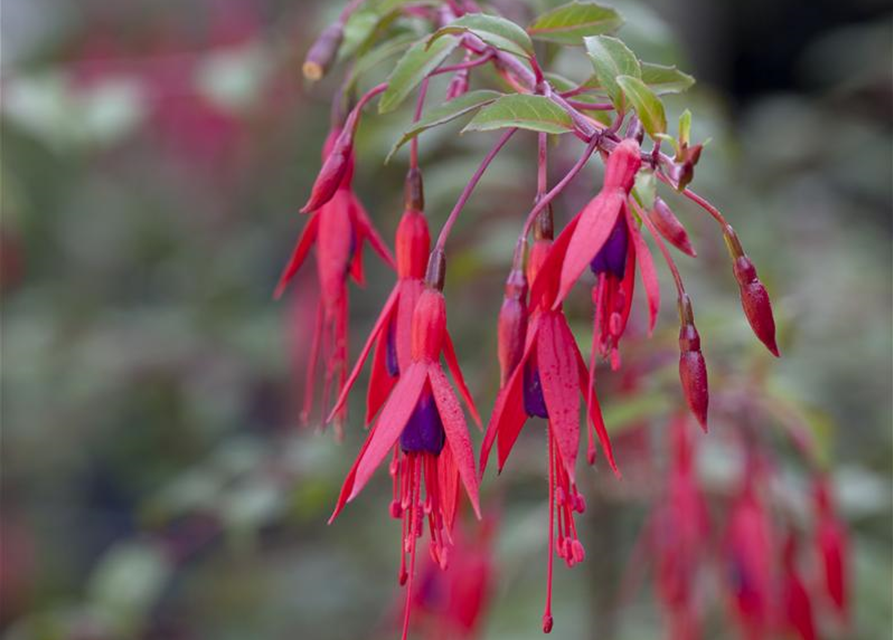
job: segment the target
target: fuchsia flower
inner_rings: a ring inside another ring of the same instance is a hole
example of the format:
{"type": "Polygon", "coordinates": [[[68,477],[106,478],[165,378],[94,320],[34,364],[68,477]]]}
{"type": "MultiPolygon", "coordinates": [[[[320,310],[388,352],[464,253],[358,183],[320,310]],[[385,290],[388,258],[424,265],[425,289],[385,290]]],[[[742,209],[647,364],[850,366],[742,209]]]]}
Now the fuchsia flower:
{"type": "Polygon", "coordinates": [[[783,570],[782,601],[784,609],[783,630],[793,632],[803,640],[816,640],[817,636],[810,597],[798,573],[796,565],[796,539],[793,532],[788,535],[783,552],[783,570]]]}
{"type": "MultiPolygon", "coordinates": [[[[656,268],[627,201],[641,163],[639,144],[635,139],[625,139],[607,158],[603,188],[568,224],[555,242],[552,253],[543,270],[543,277],[550,280],[559,279],[558,290],[552,306],[557,309],[587,266],[598,278],[591,294],[595,311],[595,331],[590,368],[592,374],[596,349],[605,357],[609,357],[613,370],[620,366],[618,345],[627,325],[632,303],[636,264],[640,267],[649,305],[649,329],[653,330],[659,309],[660,299],[656,268]]],[[[541,284],[535,282],[531,300],[535,303],[542,290],[541,284]]]]}
{"type": "MultiPolygon", "coordinates": [[[[373,328],[332,412],[333,417],[343,406],[374,344],[375,348],[367,398],[366,423],[371,423],[396,383],[400,375],[411,363],[411,328],[414,308],[424,288],[424,275],[430,249],[430,238],[427,221],[423,212],[424,204],[421,175],[418,169],[412,169],[407,177],[406,192],[406,208],[397,230],[396,239],[397,269],[398,279],[373,328]]],[[[447,332],[444,339],[444,356],[451,373],[477,424],[480,420],[460,370],[452,339],[447,332]]]]}
{"type": "MultiPolygon", "coordinates": [[[[474,456],[462,410],[440,363],[440,356],[445,353],[447,340],[445,301],[442,292],[443,254],[432,256],[433,271],[429,270],[429,284],[420,296],[412,317],[410,359],[384,405],[344,483],[330,522],[334,520],[346,504],[355,498],[391,450],[393,455],[389,470],[393,481],[393,500],[390,508],[392,516],[402,520],[401,584],[412,577],[415,565],[416,539],[422,535],[424,519],[428,520],[432,558],[443,568],[447,563],[447,553],[457,512],[460,480],[475,512],[479,518],[478,479],[474,465],[474,456]],[[406,555],[410,558],[407,572],[406,555]]],[[[403,637],[407,636],[410,605],[408,597],[403,637]]],[[[465,386],[458,368],[454,372],[459,386],[465,386]]],[[[468,397],[470,411],[476,413],[468,397]]]]}
{"type": "Polygon", "coordinates": [[[728,585],[733,612],[746,640],[761,640],[769,637],[773,615],[773,605],[775,601],[773,562],[774,536],[771,520],[761,501],[755,486],[755,463],[749,460],[743,490],[732,506],[726,532],[725,547],[728,585]]]}
{"type": "MultiPolygon", "coordinates": [[[[313,211],[280,278],[274,295],[278,298],[302,265],[312,246],[316,246],[317,275],[320,289],[316,327],[311,345],[302,419],[307,422],[311,413],[314,397],[314,385],[320,358],[325,362],[323,404],[327,406],[333,382],[337,380],[335,392],[339,392],[346,382],[348,350],[348,299],[347,280],[350,275],[361,286],[364,282],[362,255],[363,243],[367,241],[386,263],[393,267],[394,262],[389,250],[372,225],[363,207],[351,188],[353,161],[351,152],[342,150],[345,160],[343,169],[336,172],[337,184],[330,196],[313,211]]],[[[333,150],[341,146],[342,132],[336,129],[330,133],[323,152],[324,170],[333,157],[333,150]]],[[[336,433],[340,438],[345,411],[343,406],[339,411],[336,422],[336,433]]],[[[314,186],[314,193],[318,194],[318,186],[314,186]]]]}
{"type": "MultiPolygon", "coordinates": [[[[524,350],[519,362],[498,396],[481,451],[481,469],[483,474],[493,443],[497,442],[497,459],[500,472],[528,416],[546,418],[549,456],[549,569],[546,608],[543,618],[543,630],[548,633],[552,628],[551,599],[552,559],[555,552],[571,566],[583,560],[585,553],[576,533],[574,513],[582,513],[585,508],[584,499],[577,489],[575,479],[575,466],[579,443],[579,394],[583,395],[590,418],[589,427],[597,432],[610,465],[617,472],[610,443],[597,400],[590,386],[588,371],[560,306],[553,308],[555,286],[546,290],[529,319],[524,350]],[[554,532],[558,532],[558,543],[555,549],[554,532]]],[[[528,267],[528,279],[534,281],[552,249],[551,215],[547,210],[540,219],[528,267]]],[[[590,432],[590,458],[594,459],[594,443],[590,432]]]]}
{"type": "Polygon", "coordinates": [[[848,560],[848,545],[846,529],[834,511],[827,481],[824,477],[819,477],[815,483],[814,490],[816,513],[816,523],[818,550],[821,559],[824,588],[843,620],[848,622],[849,610],[847,582],[848,560]]]}
{"type": "Polygon", "coordinates": [[[675,640],[696,640],[701,637],[698,613],[696,609],[694,587],[704,550],[709,541],[710,525],[706,503],[699,489],[695,461],[696,450],[694,442],[687,430],[689,419],[681,414],[673,420],[671,427],[672,461],[666,494],[656,506],[647,526],[646,534],[654,561],[657,593],[670,619],[670,639],[675,640]]]}

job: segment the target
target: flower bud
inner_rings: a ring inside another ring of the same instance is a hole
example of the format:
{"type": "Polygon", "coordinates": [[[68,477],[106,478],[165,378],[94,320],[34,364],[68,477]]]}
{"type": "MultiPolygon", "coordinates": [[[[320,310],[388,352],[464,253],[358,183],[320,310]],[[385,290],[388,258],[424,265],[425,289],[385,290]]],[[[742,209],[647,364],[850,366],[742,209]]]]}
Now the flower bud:
{"type": "Polygon", "coordinates": [[[528,318],[528,311],[526,302],[527,282],[521,267],[514,267],[506,280],[504,297],[498,320],[498,357],[500,365],[500,387],[504,387],[515,368],[521,360],[523,354],[528,318]]]}
{"type": "Polygon", "coordinates": [[[421,360],[436,361],[439,357],[442,351],[446,327],[446,318],[445,301],[443,293],[428,286],[421,295],[417,303],[413,314],[411,336],[412,360],[417,361],[421,360]]]}
{"type": "Polygon", "coordinates": [[[757,337],[776,357],[780,356],[776,341],[776,329],[770,300],[765,287],[759,279],[755,268],[752,262],[744,252],[736,233],[730,225],[726,225],[724,232],[726,243],[733,260],[733,271],[739,287],[742,306],[748,321],[757,337]]]}
{"type": "Polygon", "coordinates": [[[681,323],[679,338],[680,353],[679,368],[680,379],[686,401],[689,407],[704,431],[707,431],[707,417],[709,398],[706,364],[701,351],[699,334],[695,326],[690,298],[684,292],[679,298],[679,311],[681,323]]]}
{"type": "Polygon", "coordinates": [[[320,80],[327,72],[335,60],[344,36],[344,26],[338,21],[323,30],[308,52],[302,67],[302,72],[306,79],[314,82],[320,80]]]}
{"type": "Polygon", "coordinates": [[[640,148],[638,142],[633,139],[625,139],[609,155],[606,165],[604,183],[604,190],[621,189],[628,193],[632,188],[636,174],[641,166],[640,148]]]}
{"type": "Polygon", "coordinates": [[[649,218],[659,232],[665,239],[682,252],[692,257],[696,257],[696,253],[692,245],[685,229],[681,223],[669,207],[660,197],[655,197],[654,206],[648,213],[649,218]]]}
{"type": "Polygon", "coordinates": [[[353,136],[356,119],[352,114],[343,130],[335,137],[331,135],[325,146],[330,147],[312,189],[310,198],[300,212],[309,213],[315,211],[328,202],[345,181],[352,167],[353,153],[353,136]]]}

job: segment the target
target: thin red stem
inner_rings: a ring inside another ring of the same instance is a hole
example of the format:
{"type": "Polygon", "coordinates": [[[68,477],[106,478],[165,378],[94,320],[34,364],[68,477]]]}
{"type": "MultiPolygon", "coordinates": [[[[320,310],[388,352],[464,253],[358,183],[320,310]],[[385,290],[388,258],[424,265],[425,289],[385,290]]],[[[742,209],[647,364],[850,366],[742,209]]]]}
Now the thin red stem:
{"type": "Polygon", "coordinates": [[[660,234],[654,226],[649,217],[633,199],[629,199],[643,223],[648,229],[654,239],[666,262],[672,274],[677,290],[678,295],[681,297],[685,292],[683,281],[673,258],[660,234]]]}
{"type": "MultiPolygon", "coordinates": [[[[709,213],[724,229],[728,224],[726,220],[719,210],[703,197],[687,188],[681,192],[685,197],[699,205],[703,209],[709,213]]],[[[666,176],[659,172],[654,172],[659,180],[672,187],[672,184],[666,176]]]]}
{"type": "Polygon", "coordinates": [[[433,252],[432,253],[442,253],[447,239],[456,220],[460,212],[470,197],[471,194],[492,161],[512,136],[518,129],[512,128],[503,133],[502,135],[494,146],[483,160],[478,168],[468,183],[463,190],[456,204],[447,219],[442,228],[433,252]]]}
{"type": "Polygon", "coordinates": [[[538,201],[546,192],[547,188],[547,177],[548,171],[547,167],[548,151],[548,136],[545,132],[538,135],[538,172],[537,189],[536,196],[538,201]]]}
{"type": "Polygon", "coordinates": [[[477,67],[487,63],[494,58],[493,51],[489,50],[482,55],[476,58],[455,64],[441,67],[437,69],[429,75],[429,77],[437,75],[465,70],[477,67]]]}
{"type": "Polygon", "coordinates": [[[529,214],[518,242],[523,242],[527,237],[534,222],[538,214],[556,197],[560,194],[563,190],[576,176],[585,165],[599,144],[598,138],[594,138],[589,144],[583,154],[569,172],[549,191],[537,202],[529,214]]]}
{"type": "MultiPolygon", "coordinates": [[[[427,77],[421,84],[419,92],[413,120],[414,123],[418,122],[421,118],[429,84],[429,80],[427,77]]],[[[413,170],[418,168],[418,136],[414,136],[411,141],[410,154],[410,166],[413,170]]]]}
{"type": "Polygon", "coordinates": [[[591,103],[572,100],[568,100],[567,103],[577,109],[585,111],[587,110],[592,111],[610,111],[614,109],[613,104],[607,103],[591,103]]]}

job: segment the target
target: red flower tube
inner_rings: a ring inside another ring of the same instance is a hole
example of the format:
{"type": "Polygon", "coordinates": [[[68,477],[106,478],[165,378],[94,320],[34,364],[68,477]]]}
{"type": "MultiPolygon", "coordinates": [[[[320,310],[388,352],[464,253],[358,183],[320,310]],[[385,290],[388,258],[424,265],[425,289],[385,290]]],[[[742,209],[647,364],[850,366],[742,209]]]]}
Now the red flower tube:
{"type": "Polygon", "coordinates": [[[810,597],[797,570],[796,563],[796,540],[793,533],[790,533],[784,547],[782,564],[783,568],[782,602],[784,609],[784,618],[783,623],[784,631],[789,631],[795,634],[802,640],[816,640],[817,636],[810,597]]]}
{"type": "Polygon", "coordinates": [[[826,593],[845,622],[849,619],[849,608],[847,582],[847,574],[849,566],[847,530],[834,511],[827,480],[820,476],[815,482],[814,490],[816,514],[817,544],[823,571],[823,582],[826,593]]]}

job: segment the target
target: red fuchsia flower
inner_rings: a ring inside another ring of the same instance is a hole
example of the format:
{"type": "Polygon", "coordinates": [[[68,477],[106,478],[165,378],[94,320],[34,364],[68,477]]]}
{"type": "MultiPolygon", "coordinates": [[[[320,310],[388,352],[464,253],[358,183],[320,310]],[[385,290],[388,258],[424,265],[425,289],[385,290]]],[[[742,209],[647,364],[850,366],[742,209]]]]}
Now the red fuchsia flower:
{"type": "Polygon", "coordinates": [[[849,566],[848,555],[848,544],[846,528],[835,513],[826,477],[819,477],[815,482],[814,490],[816,514],[816,524],[817,544],[822,566],[823,580],[825,590],[843,620],[848,622],[849,614],[847,575],[849,566]]]}
{"type": "Polygon", "coordinates": [[[782,625],[785,632],[792,632],[803,640],[816,640],[817,636],[810,597],[797,570],[796,563],[797,545],[795,535],[791,531],[784,545],[782,568],[783,566],[782,600],[784,611],[784,617],[782,625]]]}
{"type": "Polygon", "coordinates": [[[746,640],[761,640],[769,637],[776,594],[774,590],[774,537],[771,520],[757,493],[755,463],[751,461],[748,465],[743,490],[732,506],[726,532],[725,547],[728,586],[734,614],[746,640]]]}
{"type": "Polygon", "coordinates": [[[446,569],[441,569],[439,565],[429,558],[420,574],[417,586],[412,595],[413,609],[417,614],[415,627],[422,631],[423,637],[433,640],[469,640],[477,636],[488,608],[494,574],[492,543],[494,528],[493,520],[489,519],[481,526],[478,534],[471,540],[460,526],[454,531],[449,564],[446,569]]]}
{"type": "MultiPolygon", "coordinates": [[[[591,431],[596,430],[612,469],[619,475],[598,402],[590,387],[588,371],[560,306],[553,308],[555,286],[545,290],[529,320],[524,351],[512,374],[498,396],[481,451],[481,469],[483,474],[493,443],[497,443],[498,467],[501,471],[521,429],[529,417],[536,416],[546,419],[549,457],[549,506],[550,512],[547,596],[543,624],[544,631],[548,633],[552,629],[551,600],[552,566],[553,556],[555,552],[571,566],[582,561],[586,554],[576,532],[573,513],[583,513],[586,504],[575,483],[575,466],[579,443],[579,394],[583,395],[589,415],[590,456],[594,458],[594,444],[591,431]],[[554,535],[557,530],[558,537],[556,549],[554,535]]],[[[535,280],[552,247],[551,213],[546,210],[539,220],[528,266],[528,280],[535,280]]]]}
{"type": "Polygon", "coordinates": [[[696,448],[688,429],[690,419],[684,415],[678,415],[671,424],[672,462],[665,495],[658,504],[647,526],[648,545],[654,560],[657,594],[669,617],[671,640],[696,640],[701,637],[700,622],[696,608],[694,589],[698,572],[709,540],[710,525],[706,502],[699,488],[695,464],[696,448]]]}
{"type": "MultiPolygon", "coordinates": [[[[346,479],[329,522],[333,522],[345,505],[356,497],[388,454],[393,451],[389,469],[393,482],[393,500],[390,507],[391,515],[402,520],[402,543],[400,584],[412,579],[415,567],[416,539],[422,535],[424,519],[428,520],[432,557],[441,567],[445,567],[458,505],[460,480],[476,514],[480,517],[478,493],[478,477],[475,470],[473,450],[460,404],[440,364],[440,356],[445,353],[447,338],[445,300],[440,290],[443,282],[443,256],[432,255],[427,287],[419,298],[412,319],[410,360],[385,403],[346,479]],[[405,565],[407,554],[409,558],[409,571],[405,565]]],[[[403,635],[407,633],[411,601],[408,596],[403,635]]],[[[458,367],[455,372],[458,386],[464,386],[458,367]]],[[[476,412],[469,402],[470,411],[476,412]]]]}
{"type": "MultiPolygon", "coordinates": [[[[344,405],[348,395],[373,347],[375,348],[367,398],[366,423],[371,423],[403,371],[411,364],[411,327],[414,308],[424,288],[425,269],[430,249],[430,238],[427,221],[423,212],[424,203],[421,173],[416,169],[411,169],[406,181],[406,207],[396,234],[396,245],[398,279],[375,324],[332,412],[333,417],[344,405]]],[[[476,422],[481,422],[460,372],[453,342],[447,333],[444,343],[444,355],[448,366],[476,422]]]]}
{"type": "MultiPolygon", "coordinates": [[[[316,327],[311,346],[302,418],[305,423],[309,419],[314,399],[314,385],[320,358],[325,362],[323,393],[323,405],[328,405],[333,383],[336,381],[335,393],[340,392],[346,381],[348,349],[348,299],[347,280],[350,275],[361,286],[364,282],[362,252],[364,242],[368,241],[374,249],[389,266],[394,267],[394,262],[389,250],[372,225],[363,207],[351,188],[353,158],[348,158],[346,170],[340,174],[338,186],[331,197],[312,213],[281,276],[274,295],[280,297],[305,260],[312,246],[316,246],[317,275],[320,289],[316,327]]],[[[335,129],[329,135],[322,155],[327,164],[341,137],[341,131],[335,129]]],[[[345,411],[343,406],[336,417],[336,435],[340,437],[345,411]]]]}
{"type": "Polygon", "coordinates": [[[733,271],[739,287],[742,306],[748,321],[757,337],[769,350],[776,358],[780,356],[776,341],[776,329],[770,299],[765,287],[758,277],[754,265],[743,249],[736,233],[730,225],[726,224],[724,228],[724,235],[728,249],[733,260],[733,271]]]}

